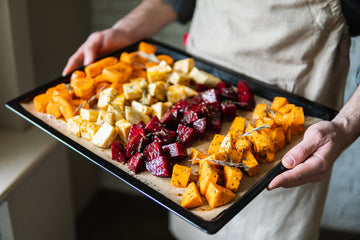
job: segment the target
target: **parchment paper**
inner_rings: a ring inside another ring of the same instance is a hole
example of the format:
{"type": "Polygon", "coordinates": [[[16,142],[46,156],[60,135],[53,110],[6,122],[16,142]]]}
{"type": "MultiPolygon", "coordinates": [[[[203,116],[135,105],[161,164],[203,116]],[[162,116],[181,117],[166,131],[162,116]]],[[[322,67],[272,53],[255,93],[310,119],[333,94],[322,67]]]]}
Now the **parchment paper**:
{"type": "MultiPolygon", "coordinates": [[[[55,119],[54,117],[35,111],[32,101],[30,102],[21,104],[24,108],[26,110],[58,131],[104,159],[115,165],[121,169],[165,196],[180,205],[185,188],[176,188],[171,185],[170,178],[163,178],[152,176],[149,172],[145,172],[135,175],[128,170],[127,166],[119,163],[111,159],[111,153],[110,149],[102,149],[95,146],[86,140],[78,137],[66,130],[66,121],[59,119],[55,119]]],[[[292,135],[290,144],[280,151],[276,153],[275,161],[271,163],[266,163],[260,164],[260,174],[252,177],[244,176],[241,181],[239,189],[234,200],[228,204],[214,209],[212,209],[207,205],[190,210],[191,212],[207,221],[211,221],[215,218],[222,212],[228,208],[237,201],[253,186],[269,172],[273,168],[280,162],[285,153],[302,140],[303,134],[299,135],[292,135]]],[[[204,139],[197,141],[191,146],[207,154],[207,150],[212,138],[215,133],[207,133],[204,139]]],[[[321,119],[306,116],[304,129],[317,122],[321,121],[321,119]]],[[[198,166],[190,163],[189,158],[188,158],[178,163],[180,164],[190,166],[194,174],[198,171],[198,166]]],[[[237,115],[247,119],[247,122],[252,120],[252,112],[244,111],[239,111],[237,115]]],[[[231,125],[231,122],[223,122],[220,134],[226,135],[231,125]]],[[[256,103],[267,103],[270,107],[271,102],[265,99],[255,96],[256,103]]],[[[188,154],[190,157],[190,146],[188,149],[188,154]]]]}

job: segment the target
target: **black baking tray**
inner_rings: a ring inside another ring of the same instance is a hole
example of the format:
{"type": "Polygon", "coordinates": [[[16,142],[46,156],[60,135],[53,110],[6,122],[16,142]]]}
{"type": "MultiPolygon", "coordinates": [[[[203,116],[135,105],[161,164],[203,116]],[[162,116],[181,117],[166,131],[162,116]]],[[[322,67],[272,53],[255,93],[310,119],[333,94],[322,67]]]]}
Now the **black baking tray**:
{"type": "MultiPolygon", "coordinates": [[[[34,96],[46,91],[47,89],[60,83],[70,83],[70,74],[66,76],[58,78],[21,95],[6,103],[6,107],[36,126],[46,132],[51,136],[85,157],[97,165],[135,189],[191,224],[209,234],[214,234],[219,230],[239,212],[263,190],[264,190],[273,178],[285,170],[281,162],[273,168],[245,194],[236,202],[211,221],[204,220],[181,206],[139,180],[94,153],[56,130],[24,109],[20,104],[32,100],[34,96]]],[[[331,120],[338,113],[334,110],[301,97],[262,82],[205,60],[191,55],[183,51],[151,39],[144,40],[157,46],[157,54],[168,54],[176,60],[190,57],[194,58],[198,68],[214,75],[229,83],[236,85],[239,80],[247,80],[253,88],[256,95],[266,99],[271,100],[276,96],[281,96],[285,97],[292,103],[303,108],[305,115],[319,118],[325,120],[331,120]]],[[[119,56],[124,51],[129,52],[137,50],[138,44],[137,43],[110,55],[115,56],[119,56]]]]}

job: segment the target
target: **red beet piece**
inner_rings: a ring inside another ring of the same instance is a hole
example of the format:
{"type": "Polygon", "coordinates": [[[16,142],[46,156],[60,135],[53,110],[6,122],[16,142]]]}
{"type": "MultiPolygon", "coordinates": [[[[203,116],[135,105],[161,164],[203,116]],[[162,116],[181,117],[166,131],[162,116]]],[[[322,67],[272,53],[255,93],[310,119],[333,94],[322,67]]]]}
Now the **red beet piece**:
{"type": "Polygon", "coordinates": [[[202,98],[205,103],[209,103],[220,102],[218,91],[215,89],[210,89],[200,93],[202,98]]]}
{"type": "Polygon", "coordinates": [[[165,143],[163,139],[158,136],[156,136],[153,138],[153,142],[155,142],[159,143],[160,147],[161,146],[165,145],[165,143]]]}
{"type": "Polygon", "coordinates": [[[142,128],[144,129],[146,125],[143,121],[140,121],[137,125],[142,128]]]}
{"type": "Polygon", "coordinates": [[[212,103],[206,103],[206,104],[208,111],[209,114],[206,116],[211,116],[211,114],[215,112],[215,113],[219,113],[220,111],[220,102],[214,102],[212,103]]]}
{"type": "Polygon", "coordinates": [[[139,135],[141,136],[145,136],[145,129],[137,124],[132,124],[129,132],[128,139],[129,140],[135,136],[139,135]]]}
{"type": "Polygon", "coordinates": [[[194,96],[191,100],[195,103],[199,103],[203,101],[203,100],[200,94],[198,94],[194,96]]]}
{"type": "Polygon", "coordinates": [[[145,162],[146,169],[153,175],[159,177],[170,177],[172,172],[172,166],[169,162],[166,156],[160,156],[158,157],[153,159],[145,162]]]}
{"type": "Polygon", "coordinates": [[[207,90],[211,88],[207,85],[199,83],[198,84],[197,82],[196,87],[197,92],[202,92],[207,90]]]}
{"type": "Polygon", "coordinates": [[[162,123],[161,122],[156,115],[151,119],[151,121],[145,126],[145,130],[152,133],[156,132],[161,131],[162,127],[162,123]]]}
{"type": "Polygon", "coordinates": [[[219,93],[221,99],[224,100],[228,100],[237,101],[237,94],[232,86],[228,83],[224,82],[221,82],[217,85],[217,89],[219,93]]]}
{"type": "Polygon", "coordinates": [[[191,128],[181,124],[179,124],[176,133],[175,142],[177,142],[187,147],[188,146],[189,146],[195,141],[197,137],[197,133],[195,129],[191,128]]]}
{"type": "Polygon", "coordinates": [[[180,123],[187,126],[190,126],[192,123],[200,118],[198,113],[191,110],[189,110],[185,112],[182,119],[181,119],[180,123]]]}
{"type": "MultiPolygon", "coordinates": [[[[166,112],[163,117],[161,121],[162,124],[167,126],[168,127],[172,129],[176,129],[179,122],[179,119],[174,115],[172,111],[171,112],[170,110],[166,112]]],[[[177,116],[177,109],[176,111],[175,110],[177,116]]]]}
{"type": "Polygon", "coordinates": [[[211,116],[207,118],[207,129],[211,131],[218,132],[220,132],[221,128],[221,117],[219,113],[214,112],[211,116]]]}
{"type": "Polygon", "coordinates": [[[140,152],[148,145],[150,141],[146,136],[136,135],[129,139],[129,140],[125,148],[126,156],[128,159],[138,152],[140,152]]]}
{"type": "Polygon", "coordinates": [[[253,90],[249,83],[247,81],[243,80],[242,80],[240,81],[239,81],[237,86],[238,88],[237,92],[238,96],[238,102],[241,103],[245,103],[246,105],[242,107],[239,108],[242,109],[252,111],[255,106],[255,102],[254,97],[253,90]]]}
{"type": "Polygon", "coordinates": [[[140,173],[141,172],[145,169],[145,157],[143,153],[137,153],[131,157],[127,163],[127,165],[129,169],[130,170],[136,174],[140,173]]]}
{"type": "Polygon", "coordinates": [[[168,159],[172,161],[176,161],[181,159],[187,157],[187,151],[186,147],[178,143],[170,143],[172,144],[164,145],[162,148],[164,152],[164,155],[169,158],[168,159]]]}
{"type": "Polygon", "coordinates": [[[232,102],[228,101],[224,101],[221,103],[221,107],[222,113],[225,119],[229,121],[233,120],[236,116],[237,112],[237,108],[235,104],[232,102]]]}
{"type": "Polygon", "coordinates": [[[202,118],[201,118],[193,122],[192,127],[193,128],[195,129],[198,134],[199,137],[203,137],[205,134],[207,126],[207,122],[206,117],[202,118]]]}
{"type": "MultiPolygon", "coordinates": [[[[193,112],[198,114],[199,118],[205,117],[209,115],[209,111],[208,104],[206,104],[206,103],[202,101],[202,102],[195,104],[191,107],[191,111],[193,111],[193,112]]],[[[212,103],[209,105],[215,104],[217,103],[212,103]]]]}
{"type": "Polygon", "coordinates": [[[145,148],[143,152],[146,158],[146,161],[148,161],[158,157],[164,155],[162,149],[161,145],[157,142],[153,142],[149,144],[145,147],[145,148]]]}
{"type": "Polygon", "coordinates": [[[118,142],[113,142],[111,146],[112,159],[121,163],[126,163],[127,161],[125,154],[125,149],[122,143],[118,142]]]}

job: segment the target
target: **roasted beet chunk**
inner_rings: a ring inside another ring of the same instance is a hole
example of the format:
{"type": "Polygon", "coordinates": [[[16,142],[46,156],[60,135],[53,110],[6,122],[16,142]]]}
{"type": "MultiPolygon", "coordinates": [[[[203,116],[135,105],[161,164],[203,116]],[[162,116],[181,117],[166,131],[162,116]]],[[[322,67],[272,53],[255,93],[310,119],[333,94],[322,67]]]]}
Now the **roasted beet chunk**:
{"type": "Polygon", "coordinates": [[[218,91],[215,89],[210,89],[205,91],[201,93],[200,92],[202,99],[203,99],[205,103],[209,103],[220,102],[219,95],[218,96],[218,91]]]}
{"type": "Polygon", "coordinates": [[[156,132],[155,134],[160,137],[161,137],[164,142],[164,144],[168,144],[172,142],[173,142],[174,138],[175,138],[176,132],[167,128],[163,127],[161,131],[160,132],[156,132]]]}
{"type": "Polygon", "coordinates": [[[135,136],[139,135],[141,136],[145,136],[145,129],[141,126],[137,124],[132,124],[129,132],[128,139],[129,140],[135,136]]]}
{"type": "Polygon", "coordinates": [[[198,83],[197,82],[196,87],[197,92],[202,92],[207,90],[211,88],[205,84],[198,83]]]}
{"type": "Polygon", "coordinates": [[[151,119],[151,121],[145,126],[145,130],[152,133],[156,132],[161,131],[162,127],[162,123],[161,122],[156,115],[151,119]]]}
{"type": "Polygon", "coordinates": [[[163,156],[162,149],[162,148],[158,142],[153,142],[149,144],[148,144],[144,150],[143,153],[145,155],[146,159],[146,161],[151,160],[160,156],[163,156]]]}
{"type": "Polygon", "coordinates": [[[221,117],[220,113],[216,112],[212,113],[211,117],[207,118],[207,126],[208,130],[218,132],[220,132],[221,128],[221,117]]]}
{"type": "Polygon", "coordinates": [[[187,151],[186,147],[178,143],[172,143],[162,147],[164,154],[169,160],[174,161],[179,160],[183,158],[187,157],[187,151]]]}
{"type": "Polygon", "coordinates": [[[206,117],[199,119],[193,122],[192,127],[193,128],[195,129],[198,134],[199,137],[203,137],[204,136],[206,131],[207,123],[206,117]]]}
{"type": "Polygon", "coordinates": [[[131,157],[127,163],[127,165],[129,169],[130,170],[136,174],[142,172],[145,168],[145,157],[143,153],[137,153],[131,157]]]}
{"type": "Polygon", "coordinates": [[[239,81],[237,86],[238,88],[237,92],[238,94],[238,102],[240,103],[244,103],[247,104],[240,109],[242,109],[251,111],[255,106],[255,102],[252,88],[248,82],[244,80],[240,80],[242,81],[239,81]]]}
{"type": "Polygon", "coordinates": [[[153,175],[159,177],[170,177],[172,172],[172,166],[169,162],[166,156],[160,156],[151,160],[147,160],[145,164],[146,165],[146,169],[153,175]]]}
{"type": "Polygon", "coordinates": [[[174,115],[172,111],[170,111],[170,110],[166,112],[161,120],[161,123],[165,125],[170,128],[175,130],[176,129],[178,124],[180,120],[174,115]]]}
{"type": "Polygon", "coordinates": [[[233,120],[236,117],[237,109],[236,105],[232,102],[228,101],[224,101],[221,103],[221,107],[222,113],[225,119],[229,121],[233,120]]]}
{"type": "Polygon", "coordinates": [[[112,159],[121,163],[126,163],[127,160],[125,154],[125,149],[122,143],[118,142],[113,142],[111,146],[112,159]]]}
{"type": "Polygon", "coordinates": [[[198,113],[191,110],[189,110],[185,112],[182,119],[181,119],[180,123],[187,126],[190,126],[192,123],[200,118],[198,113]]]}
{"type": "Polygon", "coordinates": [[[224,82],[220,82],[217,86],[217,91],[218,89],[220,97],[222,100],[226,100],[237,101],[237,95],[233,87],[228,83],[224,82]]]}
{"type": "Polygon", "coordinates": [[[129,139],[125,149],[126,155],[126,156],[128,159],[132,157],[135,153],[140,152],[149,144],[150,140],[145,136],[140,135],[136,135],[129,139]]]}
{"type": "Polygon", "coordinates": [[[187,147],[188,146],[189,146],[195,141],[197,136],[197,132],[194,129],[181,124],[179,124],[178,127],[176,134],[175,141],[187,147]]]}

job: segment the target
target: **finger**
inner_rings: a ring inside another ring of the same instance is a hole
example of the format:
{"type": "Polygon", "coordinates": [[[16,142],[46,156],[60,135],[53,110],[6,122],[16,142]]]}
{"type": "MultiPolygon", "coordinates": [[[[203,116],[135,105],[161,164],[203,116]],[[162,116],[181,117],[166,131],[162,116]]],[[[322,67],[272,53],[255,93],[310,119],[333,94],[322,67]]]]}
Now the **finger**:
{"type": "Polygon", "coordinates": [[[99,36],[99,35],[92,34],[89,38],[85,43],[84,46],[84,52],[83,50],[84,57],[84,65],[87,65],[95,61],[97,57],[99,48],[100,48],[101,44],[101,40],[99,36]]]}
{"type": "Polygon", "coordinates": [[[63,77],[64,76],[76,69],[83,65],[83,54],[81,53],[75,53],[74,55],[70,57],[62,73],[63,77]]]}

